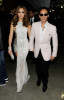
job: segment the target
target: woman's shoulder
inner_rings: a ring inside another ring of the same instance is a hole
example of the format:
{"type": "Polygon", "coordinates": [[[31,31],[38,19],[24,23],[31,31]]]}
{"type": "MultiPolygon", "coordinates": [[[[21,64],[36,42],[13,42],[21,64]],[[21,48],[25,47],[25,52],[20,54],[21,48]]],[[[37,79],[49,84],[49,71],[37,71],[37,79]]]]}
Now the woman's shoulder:
{"type": "Polygon", "coordinates": [[[13,25],[13,21],[12,23],[11,21],[10,28],[13,28],[14,32],[16,28],[17,27],[13,25]]]}
{"type": "Polygon", "coordinates": [[[12,23],[11,21],[10,26],[13,26],[13,22],[12,23]]]}
{"type": "Polygon", "coordinates": [[[27,28],[30,29],[31,29],[31,25],[28,25],[27,28]]]}

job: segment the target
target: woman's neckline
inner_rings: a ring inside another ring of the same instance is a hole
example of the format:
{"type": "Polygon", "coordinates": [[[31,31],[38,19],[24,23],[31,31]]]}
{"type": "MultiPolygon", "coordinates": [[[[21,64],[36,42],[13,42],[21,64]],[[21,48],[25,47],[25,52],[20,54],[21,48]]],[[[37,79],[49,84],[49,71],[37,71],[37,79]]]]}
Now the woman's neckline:
{"type": "Polygon", "coordinates": [[[18,24],[20,24],[18,23],[23,24],[23,22],[22,21],[18,21],[17,25],[18,24]]]}

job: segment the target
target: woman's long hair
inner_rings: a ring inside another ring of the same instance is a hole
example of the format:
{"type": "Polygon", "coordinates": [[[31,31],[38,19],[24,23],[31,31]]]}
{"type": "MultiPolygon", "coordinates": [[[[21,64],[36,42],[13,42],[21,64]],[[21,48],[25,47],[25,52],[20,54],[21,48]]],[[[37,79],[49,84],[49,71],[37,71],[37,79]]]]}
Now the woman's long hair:
{"type": "Polygon", "coordinates": [[[25,6],[18,6],[16,9],[15,15],[14,16],[11,22],[12,22],[14,26],[16,26],[18,21],[18,10],[21,8],[23,8],[25,13],[23,20],[23,26],[27,27],[30,23],[29,20],[29,18],[27,10],[25,6]]]}

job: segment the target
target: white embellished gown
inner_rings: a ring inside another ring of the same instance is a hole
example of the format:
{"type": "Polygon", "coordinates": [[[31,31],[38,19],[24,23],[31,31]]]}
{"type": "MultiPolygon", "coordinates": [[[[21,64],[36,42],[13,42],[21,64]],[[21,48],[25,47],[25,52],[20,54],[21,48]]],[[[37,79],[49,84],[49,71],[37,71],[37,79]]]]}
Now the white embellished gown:
{"type": "Polygon", "coordinates": [[[22,23],[23,22],[18,22],[15,29],[16,37],[14,41],[14,51],[18,53],[17,59],[17,63],[16,74],[16,78],[17,88],[17,92],[20,92],[21,91],[23,86],[28,80],[30,76],[29,74],[28,76],[28,71],[26,59],[29,49],[29,45],[27,37],[27,31],[28,31],[27,27],[24,27],[22,23]]]}

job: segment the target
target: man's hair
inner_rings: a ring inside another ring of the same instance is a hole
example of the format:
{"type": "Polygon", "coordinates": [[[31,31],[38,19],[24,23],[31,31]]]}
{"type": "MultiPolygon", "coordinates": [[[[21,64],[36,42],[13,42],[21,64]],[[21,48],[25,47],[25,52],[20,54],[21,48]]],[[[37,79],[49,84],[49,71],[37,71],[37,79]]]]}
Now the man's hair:
{"type": "Polygon", "coordinates": [[[39,9],[39,13],[40,15],[40,11],[43,10],[47,10],[48,14],[49,12],[49,8],[44,6],[45,7],[40,7],[39,9]]]}
{"type": "Polygon", "coordinates": [[[30,9],[29,12],[32,11],[33,14],[34,12],[34,10],[32,9],[30,9]]]}

